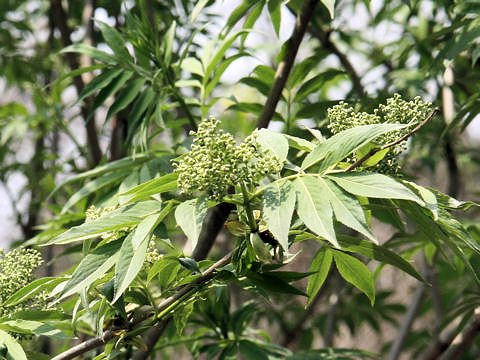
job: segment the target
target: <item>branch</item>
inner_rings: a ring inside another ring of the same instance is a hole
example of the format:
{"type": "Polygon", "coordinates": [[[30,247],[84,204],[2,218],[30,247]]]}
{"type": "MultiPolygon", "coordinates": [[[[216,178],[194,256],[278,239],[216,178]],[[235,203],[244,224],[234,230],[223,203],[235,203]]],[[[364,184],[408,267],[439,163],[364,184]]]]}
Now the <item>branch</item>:
{"type": "Polygon", "coordinates": [[[114,338],[114,334],[112,330],[108,330],[104,332],[103,337],[98,337],[90,339],[81,343],[58,355],[52,358],[51,360],[65,360],[72,359],[80,355],[103,345],[107,343],[114,338]]]}
{"type": "MultiPolygon", "coordinates": [[[[62,44],[65,47],[71,45],[72,43],[70,36],[72,32],[67,23],[68,17],[62,5],[62,0],[50,0],[50,6],[54,15],[53,17],[56,25],[60,32],[62,44]]],[[[86,122],[86,129],[89,148],[93,166],[97,165],[100,161],[102,157],[102,152],[99,144],[98,135],[96,128],[94,119],[93,118],[86,122]]],[[[80,68],[79,61],[74,53],[66,53],[65,56],[71,70],[74,70],[80,68]]],[[[85,99],[84,103],[81,107],[81,112],[84,119],[88,118],[91,109],[92,99],[89,97],[85,99]]],[[[73,82],[78,95],[81,93],[85,85],[80,75],[73,78],[73,82]]]]}
{"type": "Polygon", "coordinates": [[[473,319],[467,324],[463,332],[454,338],[450,345],[443,355],[438,358],[440,360],[451,360],[458,359],[471,345],[473,341],[478,335],[480,331],[480,308],[475,309],[475,310],[473,319]]]}
{"type": "Polygon", "coordinates": [[[419,358],[421,360],[435,360],[433,359],[450,360],[457,359],[471,344],[474,339],[480,332],[480,308],[476,308],[473,317],[466,325],[462,333],[458,333],[458,328],[456,325],[445,329],[435,340],[430,343],[419,358]]]}
{"type": "Polygon", "coordinates": [[[230,213],[234,209],[234,205],[229,203],[221,203],[211,208],[210,208],[204,221],[202,227],[196,246],[192,254],[192,258],[197,261],[205,259],[214,243],[215,239],[222,228],[230,213]]]}
{"type": "Polygon", "coordinates": [[[393,343],[388,356],[388,360],[396,360],[399,356],[405,342],[410,332],[411,327],[416,317],[423,300],[427,285],[424,283],[420,283],[416,290],[407,312],[404,317],[399,330],[398,334],[393,343]]]}
{"type": "Polygon", "coordinates": [[[412,131],[406,134],[400,138],[396,140],[381,147],[370,150],[367,154],[343,171],[348,172],[360,166],[367,160],[371,157],[378,152],[389,148],[399,144],[407,139],[418,131],[428,123],[440,110],[436,107],[429,116],[415,127],[412,131]]]}
{"type": "MultiPolygon", "coordinates": [[[[228,203],[221,203],[209,209],[201,230],[197,244],[192,254],[192,258],[197,261],[205,259],[213,245],[217,236],[224,224],[234,206],[228,203]]],[[[146,351],[140,350],[134,355],[133,360],[142,360],[147,359],[150,353],[154,348],[156,343],[163,333],[171,318],[167,318],[159,323],[150,330],[145,337],[146,351]]]]}
{"type": "Polygon", "coordinates": [[[336,45],[331,41],[330,36],[330,32],[324,32],[320,30],[318,24],[316,28],[312,26],[307,29],[312,35],[314,37],[319,40],[323,47],[328,50],[336,56],[352,80],[353,88],[360,98],[366,97],[366,92],[362,84],[360,78],[352,64],[344,53],[340,51],[336,45]]]}
{"type": "Polygon", "coordinates": [[[288,41],[288,46],[284,57],[278,66],[275,75],[274,82],[257,123],[257,128],[266,128],[273,116],[276,108],[289,75],[290,71],[293,66],[298,50],[300,44],[305,34],[307,26],[312,16],[318,0],[309,0],[304,3],[300,14],[297,17],[295,27],[291,37],[288,41]]]}
{"type": "MultiPolygon", "coordinates": [[[[448,170],[448,194],[453,197],[456,198],[461,188],[460,173],[454,148],[451,133],[446,134],[444,147],[448,170]]],[[[455,75],[451,65],[446,68],[443,76],[444,82],[442,89],[442,105],[443,115],[447,128],[451,123],[455,116],[455,101],[453,92],[451,88],[455,83],[455,75]]]]}
{"type": "MultiPolygon", "coordinates": [[[[217,269],[226,265],[231,261],[232,252],[230,252],[208,268],[197,278],[187,285],[183,287],[176,293],[160,302],[157,307],[158,312],[161,312],[167,309],[184,296],[201,285],[211,280],[215,275],[217,269]]],[[[127,330],[125,329],[110,329],[105,331],[103,336],[90,339],[81,343],[62,353],[52,358],[51,360],[69,360],[86,352],[101,346],[113,339],[117,330],[127,330]]],[[[152,317],[153,313],[147,312],[142,316],[137,317],[134,323],[130,324],[131,326],[135,326],[152,317]]]]}
{"type": "Polygon", "coordinates": [[[284,347],[288,347],[292,343],[300,336],[302,335],[302,331],[305,324],[309,319],[311,319],[316,307],[319,302],[323,297],[326,292],[327,288],[326,284],[329,283],[329,279],[332,275],[331,269],[326,280],[323,285],[307,308],[303,313],[301,317],[293,327],[289,330],[285,331],[284,339],[281,344],[284,347]]]}

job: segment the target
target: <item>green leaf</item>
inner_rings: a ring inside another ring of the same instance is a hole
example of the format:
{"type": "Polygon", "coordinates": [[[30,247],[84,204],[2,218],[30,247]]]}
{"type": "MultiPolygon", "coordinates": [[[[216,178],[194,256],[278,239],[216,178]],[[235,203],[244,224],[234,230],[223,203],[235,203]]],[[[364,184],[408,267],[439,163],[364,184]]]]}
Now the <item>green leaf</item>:
{"type": "Polygon", "coordinates": [[[148,273],[147,278],[147,283],[150,283],[151,281],[157,274],[162,273],[165,268],[170,265],[177,265],[177,261],[174,259],[170,258],[162,257],[153,264],[148,273]]]}
{"type": "Polygon", "coordinates": [[[257,3],[257,0],[244,0],[238,7],[233,10],[228,19],[225,26],[224,30],[227,30],[227,32],[247,13],[249,9],[257,3]]]}
{"type": "Polygon", "coordinates": [[[478,245],[474,240],[472,244],[468,238],[464,238],[456,239],[456,232],[441,226],[425,213],[427,211],[417,205],[418,204],[400,200],[394,201],[400,208],[425,236],[433,242],[436,246],[442,252],[446,259],[448,259],[441,245],[441,241],[449,247],[464,263],[472,274],[477,284],[480,284],[480,279],[476,271],[473,267],[460,245],[462,243],[478,253],[478,245]],[[456,241],[460,239],[460,243],[456,241]]]}
{"type": "Polygon", "coordinates": [[[248,30],[240,30],[224,40],[220,43],[217,51],[210,60],[207,64],[203,64],[206,69],[204,79],[204,85],[208,81],[210,77],[213,72],[218,66],[221,60],[225,56],[226,51],[230,49],[233,43],[240,35],[248,32],[248,30]]]}
{"type": "Polygon", "coordinates": [[[113,55],[97,49],[91,46],[81,43],[75,44],[68,46],[60,51],[60,53],[73,52],[81,53],[104,63],[110,64],[114,65],[117,64],[117,58],[113,55]]]}
{"type": "Polygon", "coordinates": [[[340,222],[364,235],[372,241],[378,243],[368,227],[363,209],[358,199],[343,190],[330,180],[319,178],[325,190],[325,193],[333,209],[336,219],[340,222]]]}
{"type": "Polygon", "coordinates": [[[373,306],[375,299],[375,289],[373,276],[369,269],[359,260],[338,250],[331,249],[336,266],[340,274],[345,280],[353,285],[363,292],[369,298],[372,305],[373,306]]]}
{"type": "Polygon", "coordinates": [[[175,219],[191,243],[191,248],[194,249],[201,231],[203,221],[207,213],[208,208],[206,195],[202,195],[201,197],[186,201],[177,206],[175,213],[175,219]]]}
{"type": "Polygon", "coordinates": [[[178,260],[182,266],[191,271],[191,272],[198,273],[200,274],[201,272],[197,262],[192,258],[183,257],[179,257],[178,260]]]}
{"type": "Polygon", "coordinates": [[[304,83],[297,92],[294,99],[294,102],[300,102],[306,97],[312,93],[317,91],[329,81],[340,75],[344,75],[345,73],[344,71],[336,69],[329,69],[320,74],[315,76],[304,83]]]}
{"type": "Polygon", "coordinates": [[[173,313],[173,315],[176,331],[177,329],[177,335],[181,335],[186,325],[188,320],[194,309],[194,307],[195,301],[189,301],[179,309],[173,313]]]}
{"type": "MultiPolygon", "coordinates": [[[[56,310],[25,310],[23,311],[19,311],[10,316],[11,319],[18,319],[40,321],[44,322],[49,321],[55,321],[70,320],[71,316],[62,311],[56,310]]],[[[63,279],[64,282],[67,279],[63,279]]]]}
{"type": "Polygon", "coordinates": [[[311,350],[304,352],[297,352],[285,358],[285,360],[358,360],[362,359],[375,360],[379,360],[382,358],[380,356],[372,352],[354,349],[330,348],[324,348],[326,349],[311,350]]]}
{"type": "Polygon", "coordinates": [[[79,96],[78,101],[77,99],[76,104],[83,100],[85,98],[108,85],[113,79],[120,75],[120,73],[124,71],[122,68],[111,68],[113,69],[108,69],[103,72],[97,76],[94,77],[84,88],[79,96]]]}
{"type": "Polygon", "coordinates": [[[105,122],[109,120],[113,115],[122,110],[130,104],[138,94],[142,88],[146,81],[146,79],[140,78],[136,78],[128,83],[125,88],[123,88],[120,92],[112,105],[109,109],[106,117],[105,122]]]}
{"type": "Polygon", "coordinates": [[[205,74],[203,66],[201,62],[197,59],[192,57],[188,57],[183,60],[181,64],[181,68],[184,70],[188,71],[193,74],[197,74],[203,78],[205,74]]]}
{"type": "Polygon", "coordinates": [[[343,251],[358,253],[372,259],[374,259],[382,263],[391,265],[401,270],[422,282],[426,282],[410,263],[394,252],[386,248],[361,239],[344,235],[340,235],[338,238],[339,243],[343,251]]]}
{"type": "Polygon", "coordinates": [[[36,280],[30,283],[10,296],[1,306],[13,306],[23,302],[31,298],[39,293],[43,291],[48,291],[52,289],[57,285],[65,281],[65,278],[49,277],[45,277],[36,280]]]}
{"type": "Polygon", "coordinates": [[[119,89],[123,87],[126,82],[133,76],[133,72],[129,71],[123,71],[119,76],[115,78],[105,87],[98,93],[93,102],[91,112],[87,121],[88,121],[93,114],[98,108],[104,104],[104,103],[109,97],[114,95],[119,89]]]}
{"type": "Polygon", "coordinates": [[[101,277],[117,262],[119,251],[123,241],[123,239],[119,239],[105,244],[95,249],[83,258],[73,273],[71,278],[68,282],[63,290],[61,298],[67,297],[75,293],[84,288],[88,288],[92,283],[101,277]]]}
{"type": "Polygon", "coordinates": [[[255,342],[247,340],[240,340],[239,343],[239,350],[240,352],[246,360],[269,360],[268,352],[264,351],[266,350],[259,346],[255,343],[255,342]]]}
{"type": "Polygon", "coordinates": [[[262,95],[267,96],[269,96],[268,95],[270,91],[270,85],[266,83],[261,79],[254,77],[245,77],[241,79],[240,78],[239,82],[246,85],[254,88],[259,91],[262,95]]]}
{"type": "Polygon", "coordinates": [[[108,172],[112,172],[119,171],[127,169],[131,170],[134,167],[138,166],[147,161],[153,158],[153,154],[137,154],[134,156],[125,158],[107,163],[107,164],[99,166],[93,169],[79,174],[63,182],[56,187],[49,196],[50,197],[54,194],[61,188],[66,185],[71,183],[93,177],[96,177],[104,174],[108,172]]]}
{"type": "Polygon", "coordinates": [[[374,173],[368,173],[356,172],[354,173],[333,174],[328,176],[328,177],[349,193],[360,196],[375,198],[400,199],[413,201],[423,206],[426,204],[414,193],[404,185],[385,175],[374,173]]]}
{"type": "Polygon", "coordinates": [[[326,192],[318,178],[311,176],[304,176],[296,179],[294,183],[297,194],[297,211],[300,218],[308,228],[318,235],[323,237],[335,246],[339,247],[333,226],[333,212],[327,197],[326,192]]]}
{"type": "Polygon", "coordinates": [[[165,34],[162,41],[162,48],[164,55],[164,62],[165,66],[169,66],[171,61],[173,45],[174,40],[175,36],[176,24],[177,26],[176,21],[173,21],[169,28],[165,34]]]}
{"type": "Polygon", "coordinates": [[[321,2],[327,9],[330,15],[330,17],[333,21],[334,17],[334,12],[335,0],[321,0],[321,2]]]}
{"type": "Polygon", "coordinates": [[[273,292],[298,295],[307,296],[304,292],[296,288],[279,278],[268,274],[262,274],[250,271],[246,275],[249,280],[256,285],[265,290],[273,292]]]}
{"type": "MultiPolygon", "coordinates": [[[[255,103],[239,102],[240,103],[235,103],[231,105],[226,109],[228,110],[237,111],[247,113],[259,115],[262,111],[264,107],[264,105],[259,103],[255,103]]],[[[273,116],[273,120],[276,121],[280,121],[284,122],[284,120],[281,115],[277,112],[275,112],[273,116]]]]}
{"type": "Polygon", "coordinates": [[[403,181],[412,188],[417,191],[417,192],[423,200],[427,209],[429,209],[432,214],[434,218],[434,220],[438,220],[438,201],[436,196],[433,192],[426,188],[416,184],[416,183],[408,181],[403,181]]]}
{"type": "Polygon", "coordinates": [[[107,44],[112,50],[120,62],[126,65],[133,64],[134,61],[125,45],[125,41],[120,34],[116,29],[103,22],[97,21],[97,23],[104,39],[107,44]]]}
{"type": "Polygon", "coordinates": [[[290,147],[300,150],[310,152],[314,149],[316,145],[302,138],[297,137],[285,134],[284,135],[284,136],[287,140],[289,144],[290,147]]]}
{"type": "Polygon", "coordinates": [[[478,46],[472,51],[472,68],[474,67],[477,61],[480,56],[480,46],[476,45],[478,46]]]}
{"type": "Polygon", "coordinates": [[[138,124],[140,120],[156,95],[154,90],[150,87],[147,87],[147,89],[141,93],[135,101],[129,115],[128,124],[128,136],[125,142],[129,144],[132,138],[135,133],[135,131],[138,127],[138,124]]]}
{"type": "Polygon", "coordinates": [[[298,85],[302,81],[304,81],[312,70],[316,68],[321,61],[327,56],[323,54],[316,54],[303,60],[292,69],[292,72],[287,81],[288,88],[293,88],[298,85]]]}
{"type": "Polygon", "coordinates": [[[59,78],[48,85],[49,88],[53,88],[57,86],[59,84],[66,79],[73,77],[79,76],[79,75],[96,70],[107,68],[107,64],[98,64],[90,66],[84,67],[71,71],[66,74],[59,77],[59,78]]]}
{"type": "MultiPolygon", "coordinates": [[[[374,166],[384,158],[389,151],[389,147],[385,149],[377,152],[362,163],[362,167],[369,167],[374,166]]],[[[356,151],[356,157],[357,159],[361,159],[368,154],[371,150],[376,149],[380,146],[372,143],[368,143],[356,151]]]]}
{"type": "Polygon", "coordinates": [[[161,205],[160,201],[152,200],[141,202],[132,205],[128,205],[115,210],[101,217],[78,226],[73,227],[48,242],[47,245],[58,244],[64,244],[87,239],[94,238],[104,233],[123,229],[123,228],[138,224],[143,218],[153,213],[157,212],[161,205]]]}
{"type": "Polygon", "coordinates": [[[190,15],[189,20],[190,24],[193,24],[203,9],[207,4],[210,1],[208,0],[199,0],[195,5],[190,15]]]}
{"type": "Polygon", "coordinates": [[[50,337],[58,339],[71,339],[61,332],[61,331],[50,324],[37,321],[18,319],[14,319],[16,320],[11,320],[0,323],[0,327],[1,327],[5,330],[11,329],[12,332],[16,332],[24,334],[35,335],[41,335],[50,337]]]}
{"type": "Polygon", "coordinates": [[[378,124],[358,126],[341,132],[331,137],[324,142],[319,144],[311,153],[306,156],[302,164],[303,171],[321,161],[320,168],[320,172],[324,171],[337,163],[353,152],[357,150],[375,138],[383,134],[410,126],[407,124],[393,124],[385,123],[383,124],[378,124]]]}
{"type": "Polygon", "coordinates": [[[275,76],[275,70],[268,66],[264,65],[259,65],[252,71],[258,76],[256,77],[265,83],[270,86],[273,85],[274,80],[275,76]]]}
{"type": "Polygon", "coordinates": [[[28,360],[26,355],[23,349],[19,343],[11,336],[5,331],[0,330],[0,344],[3,344],[7,348],[7,352],[5,355],[5,360],[28,360]]]}
{"type": "Polygon", "coordinates": [[[244,52],[239,54],[236,54],[224,60],[215,70],[214,75],[212,79],[206,82],[204,78],[205,91],[202,96],[203,103],[205,99],[209,96],[211,92],[217,85],[221,77],[228,67],[236,60],[240,58],[245,56],[244,52]]]}
{"type": "Polygon", "coordinates": [[[279,36],[280,27],[281,21],[281,10],[282,0],[269,0],[268,3],[268,9],[272,23],[276,34],[278,38],[279,36]]]}
{"type": "Polygon", "coordinates": [[[121,194],[123,196],[130,195],[129,203],[130,202],[141,200],[148,198],[153,195],[158,194],[169,191],[177,190],[177,183],[178,173],[170,173],[163,176],[148,181],[144,183],[134,187],[128,191],[121,194]]]}
{"type": "Polygon", "coordinates": [[[251,244],[256,256],[260,261],[265,262],[271,262],[272,258],[272,256],[268,247],[266,243],[264,243],[257,232],[253,233],[250,233],[250,244],[251,244]]]}
{"type": "MultiPolygon", "coordinates": [[[[133,231],[128,235],[123,242],[119,253],[115,268],[114,283],[114,297],[112,301],[112,304],[116,302],[125,291],[138,274],[142,267],[144,262],[149,244],[150,238],[149,234],[141,230],[141,234],[143,238],[136,247],[134,243],[135,237],[133,231]]],[[[147,221],[150,226],[152,217],[156,220],[159,217],[157,213],[146,218],[143,222],[147,221]]]]}
{"type": "Polygon", "coordinates": [[[81,200],[95,193],[101,189],[106,187],[117,182],[121,179],[127,176],[132,171],[128,170],[123,171],[113,172],[99,177],[94,180],[88,182],[79,190],[69,198],[62,209],[61,214],[63,214],[73,206],[81,200]]]}
{"type": "Polygon", "coordinates": [[[168,211],[163,211],[172,207],[171,203],[167,203],[169,204],[163,208],[161,212],[150,215],[146,217],[140,222],[135,230],[132,240],[133,249],[135,250],[143,243],[146,238],[150,239],[153,232],[157,226],[165,217],[168,213],[168,211]]]}
{"type": "Polygon", "coordinates": [[[317,252],[312,260],[309,270],[311,272],[316,272],[309,277],[307,288],[307,292],[308,298],[306,306],[308,306],[321,288],[327,277],[332,263],[333,256],[331,250],[326,246],[322,246],[317,252]]]}
{"type": "Polygon", "coordinates": [[[291,182],[287,181],[277,181],[270,184],[263,193],[262,200],[262,210],[263,216],[268,228],[273,235],[286,252],[288,249],[288,236],[291,220],[295,206],[296,194],[291,182]]]}
{"type": "Polygon", "coordinates": [[[277,132],[267,129],[258,129],[258,134],[257,141],[261,144],[262,148],[270,150],[272,154],[276,155],[281,162],[286,160],[289,148],[288,141],[283,135],[277,132]]]}

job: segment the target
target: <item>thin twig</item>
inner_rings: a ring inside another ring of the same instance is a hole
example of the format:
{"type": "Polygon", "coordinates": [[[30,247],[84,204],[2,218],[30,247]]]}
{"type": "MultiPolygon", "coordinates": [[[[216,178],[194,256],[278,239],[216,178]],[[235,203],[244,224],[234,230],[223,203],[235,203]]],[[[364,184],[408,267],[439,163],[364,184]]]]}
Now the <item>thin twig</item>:
{"type": "Polygon", "coordinates": [[[396,140],[390,143],[384,145],[378,148],[375,148],[371,150],[365,155],[360,159],[346,169],[345,168],[344,172],[348,172],[360,166],[367,160],[371,157],[378,152],[389,148],[399,144],[407,139],[418,131],[428,123],[440,110],[436,107],[429,116],[415,127],[412,131],[408,133],[396,140]]]}
{"type": "MultiPolygon", "coordinates": [[[[330,36],[332,31],[323,31],[320,24],[317,23],[314,18],[312,22],[313,24],[308,26],[307,30],[313,37],[317,39],[326,50],[328,50],[338,58],[343,67],[346,71],[351,79],[352,80],[353,88],[360,98],[365,97],[366,93],[365,89],[361,83],[361,79],[354,67],[345,54],[339,50],[337,46],[332,41],[330,36]]],[[[287,5],[287,7],[294,16],[298,16],[292,7],[287,5]]]]}
{"type": "Polygon", "coordinates": [[[417,288],[411,302],[406,314],[405,315],[402,322],[397,336],[392,346],[388,355],[388,360],[396,360],[399,356],[405,342],[410,332],[411,327],[416,317],[422,303],[427,286],[425,283],[420,283],[417,288]]]}
{"type": "Polygon", "coordinates": [[[418,359],[421,360],[433,360],[437,359],[446,360],[450,360],[457,359],[471,344],[471,343],[480,332],[480,308],[475,309],[473,318],[468,322],[460,334],[456,320],[452,324],[452,325],[442,331],[426,348],[418,359]]]}
{"type": "Polygon", "coordinates": [[[352,64],[344,53],[340,51],[336,45],[331,41],[330,36],[330,32],[321,32],[319,24],[315,27],[309,27],[308,30],[317,40],[319,40],[323,47],[328,50],[332,53],[336,55],[345,70],[351,79],[353,86],[353,88],[360,98],[365,98],[366,92],[362,84],[360,78],[352,64]]]}
{"type": "MultiPolygon", "coordinates": [[[[158,312],[166,310],[185,295],[200,285],[209,281],[214,277],[217,269],[226,265],[231,261],[232,252],[230,252],[215,263],[202,273],[203,274],[187,285],[181,288],[178,292],[162,301],[157,307],[158,312]]],[[[58,355],[50,360],[69,360],[86,352],[101,346],[105,344],[114,338],[116,329],[110,329],[105,331],[102,337],[98,337],[87,340],[58,355]]],[[[147,312],[142,316],[137,317],[134,323],[129,325],[135,326],[152,317],[152,312],[147,312]]]]}
{"type": "Polygon", "coordinates": [[[450,345],[443,355],[438,358],[438,360],[454,360],[459,359],[462,354],[470,347],[473,341],[478,335],[480,332],[480,309],[477,308],[473,317],[462,332],[454,338],[450,345]]]}
{"type": "Polygon", "coordinates": [[[312,316],[314,313],[317,305],[326,293],[327,288],[326,284],[330,282],[332,271],[330,271],[325,282],[312,301],[304,312],[300,318],[290,330],[285,330],[284,338],[281,344],[283,347],[287,347],[294,342],[298,337],[302,335],[302,331],[307,321],[312,318],[312,316]]]}
{"type": "Polygon", "coordinates": [[[275,75],[274,82],[257,123],[257,128],[266,128],[273,116],[292,67],[294,63],[300,44],[305,34],[307,26],[312,16],[318,0],[307,0],[304,4],[300,13],[297,18],[294,30],[289,40],[287,49],[283,59],[278,66],[275,75]]]}
{"type": "Polygon", "coordinates": [[[334,335],[335,334],[337,315],[340,303],[340,293],[345,286],[345,283],[336,268],[333,272],[333,290],[331,295],[329,299],[330,305],[328,309],[328,313],[323,330],[323,347],[333,347],[334,335]]]}
{"type": "Polygon", "coordinates": [[[58,355],[52,358],[51,360],[65,360],[72,359],[87,352],[103,345],[107,343],[115,337],[114,332],[110,330],[104,331],[103,337],[98,337],[90,339],[81,343],[58,355]]]}

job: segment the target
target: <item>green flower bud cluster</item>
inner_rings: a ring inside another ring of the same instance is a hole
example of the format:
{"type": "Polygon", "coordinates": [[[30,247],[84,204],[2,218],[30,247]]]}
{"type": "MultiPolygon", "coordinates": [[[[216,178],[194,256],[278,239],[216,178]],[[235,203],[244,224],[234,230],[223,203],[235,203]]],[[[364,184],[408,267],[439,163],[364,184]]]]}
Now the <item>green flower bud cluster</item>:
{"type": "MultiPolygon", "coordinates": [[[[392,131],[376,138],[372,143],[377,146],[381,146],[392,142],[409,133],[412,129],[429,116],[432,110],[432,103],[422,101],[420,97],[416,97],[411,101],[404,101],[400,94],[395,94],[392,98],[387,99],[386,104],[382,104],[371,114],[363,112],[357,112],[345,102],[341,102],[328,110],[329,128],[333,134],[358,126],[365,125],[385,123],[390,123],[411,124],[400,130],[392,131]]],[[[398,157],[406,148],[407,142],[404,141],[391,148],[385,156],[372,170],[384,173],[397,174],[400,168],[398,161],[398,157]]],[[[346,160],[352,164],[358,160],[355,155],[346,160]]]]}
{"type": "Polygon", "coordinates": [[[154,236],[153,234],[152,239],[149,243],[149,247],[147,249],[145,261],[147,264],[152,265],[157,261],[163,257],[164,255],[159,253],[158,249],[156,247],[155,238],[155,234],[154,236]]]}
{"type": "Polygon", "coordinates": [[[247,186],[256,185],[265,175],[279,172],[284,164],[273,154],[267,150],[261,149],[261,145],[257,142],[258,133],[255,131],[237,146],[233,136],[219,129],[219,120],[211,117],[201,122],[197,131],[190,134],[195,136],[190,152],[182,156],[173,163],[179,176],[177,182],[182,193],[189,194],[195,191],[206,191],[214,200],[220,200],[227,193],[229,186],[243,183],[247,186]]]}
{"type": "Polygon", "coordinates": [[[0,249],[0,316],[9,316],[19,311],[25,310],[46,309],[48,294],[42,293],[24,302],[13,306],[7,307],[3,305],[8,298],[34,280],[34,272],[43,262],[41,255],[38,251],[33,249],[17,248],[6,253],[4,249],[0,249]]]}

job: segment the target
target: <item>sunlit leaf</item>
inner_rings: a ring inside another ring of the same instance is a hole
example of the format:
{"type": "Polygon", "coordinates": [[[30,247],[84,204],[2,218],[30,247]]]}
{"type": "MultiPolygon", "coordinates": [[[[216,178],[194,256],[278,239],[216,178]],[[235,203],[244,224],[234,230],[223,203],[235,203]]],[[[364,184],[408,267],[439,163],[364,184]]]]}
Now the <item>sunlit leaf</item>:
{"type": "Polygon", "coordinates": [[[328,199],[326,192],[318,178],[311,176],[298,177],[294,182],[295,188],[297,192],[297,211],[300,218],[310,230],[323,237],[337,247],[339,247],[333,226],[333,211],[328,199]]]}
{"type": "Polygon", "coordinates": [[[369,298],[372,305],[373,306],[375,299],[375,289],[373,276],[369,269],[359,260],[340,251],[332,249],[333,258],[334,258],[336,266],[341,276],[347,281],[363,292],[369,298]]]}
{"type": "Polygon", "coordinates": [[[309,270],[315,273],[310,276],[307,287],[307,296],[308,294],[307,306],[310,304],[322,286],[325,281],[330,270],[333,258],[332,253],[327,246],[322,246],[317,252],[312,260],[309,270]]]}

